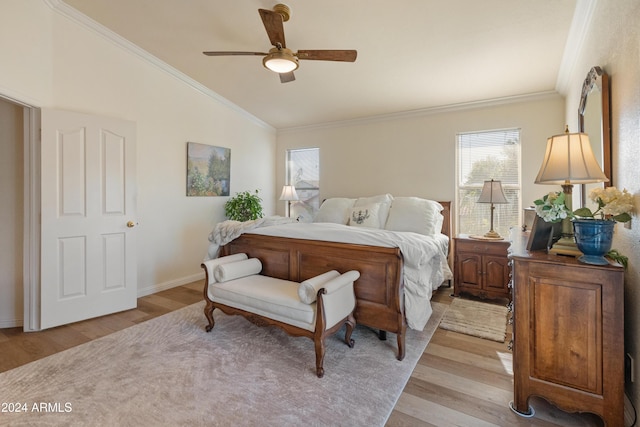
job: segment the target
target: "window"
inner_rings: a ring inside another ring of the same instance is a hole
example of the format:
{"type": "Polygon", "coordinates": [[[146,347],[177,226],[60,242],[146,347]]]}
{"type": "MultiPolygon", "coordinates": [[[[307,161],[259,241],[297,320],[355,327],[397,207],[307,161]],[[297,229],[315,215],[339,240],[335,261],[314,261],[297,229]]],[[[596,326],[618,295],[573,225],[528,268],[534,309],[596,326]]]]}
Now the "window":
{"type": "Polygon", "coordinates": [[[477,202],[485,180],[500,180],[508,203],[494,205],[494,230],[504,237],[508,236],[510,227],[520,224],[520,129],[501,130],[463,133],[457,134],[457,180],[456,184],[457,194],[456,200],[457,208],[457,228],[459,233],[474,235],[483,235],[490,230],[490,204],[477,202]]]}
{"type": "Polygon", "coordinates": [[[290,216],[302,220],[311,220],[320,207],[319,192],[319,148],[304,148],[287,150],[286,184],[295,186],[299,201],[290,203],[290,216]]]}

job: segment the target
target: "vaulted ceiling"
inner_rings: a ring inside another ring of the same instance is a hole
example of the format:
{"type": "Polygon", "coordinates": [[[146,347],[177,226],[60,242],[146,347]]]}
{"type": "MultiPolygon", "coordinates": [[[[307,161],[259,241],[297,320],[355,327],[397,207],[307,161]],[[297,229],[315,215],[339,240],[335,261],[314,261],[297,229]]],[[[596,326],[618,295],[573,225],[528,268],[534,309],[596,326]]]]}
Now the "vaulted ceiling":
{"type": "Polygon", "coordinates": [[[284,24],[287,46],[294,51],[305,49],[354,49],[359,52],[356,62],[301,61],[293,82],[281,84],[277,74],[264,68],[261,56],[237,56],[207,57],[202,51],[238,51],[267,52],[271,46],[258,12],[259,8],[272,9],[277,0],[63,0],[67,4],[275,128],[281,129],[538,93],[556,90],[565,52],[577,0],[405,0],[401,1],[285,0],[292,12],[290,20],[284,24]]]}

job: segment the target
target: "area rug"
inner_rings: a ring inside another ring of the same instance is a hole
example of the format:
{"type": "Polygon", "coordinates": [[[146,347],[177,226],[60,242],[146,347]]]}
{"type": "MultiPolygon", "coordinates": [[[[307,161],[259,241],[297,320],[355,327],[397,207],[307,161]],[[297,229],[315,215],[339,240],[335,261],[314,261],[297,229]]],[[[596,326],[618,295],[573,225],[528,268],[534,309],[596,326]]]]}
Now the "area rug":
{"type": "Polygon", "coordinates": [[[504,342],[506,337],[507,319],[508,310],[506,306],[457,298],[452,301],[440,323],[440,328],[499,342],[504,342]]]}
{"type": "Polygon", "coordinates": [[[301,337],[294,339],[275,327],[258,327],[239,316],[228,316],[218,310],[214,311],[215,327],[209,334],[205,332],[204,302],[196,304],[20,367],[0,374],[0,401],[14,404],[0,415],[0,425],[131,426],[192,426],[205,425],[228,426],[287,426],[384,425],[414,368],[442,317],[447,306],[433,302],[433,313],[424,331],[407,330],[405,360],[396,360],[396,334],[388,334],[388,340],[380,342],[375,331],[359,325],[354,332],[355,347],[351,349],[343,342],[344,330],[328,339],[324,364],[325,376],[319,379],[315,374],[314,341],[301,337]]]}

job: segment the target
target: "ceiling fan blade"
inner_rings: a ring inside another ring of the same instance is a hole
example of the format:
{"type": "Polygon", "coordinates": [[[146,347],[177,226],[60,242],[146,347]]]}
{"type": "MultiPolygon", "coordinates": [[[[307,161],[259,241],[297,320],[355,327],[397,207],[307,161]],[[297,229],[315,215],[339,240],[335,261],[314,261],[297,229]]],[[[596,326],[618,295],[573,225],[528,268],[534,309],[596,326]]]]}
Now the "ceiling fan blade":
{"type": "Polygon", "coordinates": [[[303,60],[323,60],[332,61],[355,62],[357,55],[357,50],[299,50],[296,54],[297,58],[303,60]]]}
{"type": "Polygon", "coordinates": [[[288,72],[290,73],[281,73],[279,74],[281,83],[285,83],[290,82],[295,80],[295,77],[293,72],[288,72]]]}
{"type": "Polygon", "coordinates": [[[267,53],[259,52],[251,52],[231,51],[206,51],[202,54],[209,56],[239,56],[248,55],[263,56],[267,55],[267,53]]]}
{"type": "Polygon", "coordinates": [[[284,32],[283,22],[283,18],[281,14],[270,10],[263,9],[259,9],[259,12],[270,41],[272,45],[277,47],[279,43],[282,47],[286,47],[284,32]]]}

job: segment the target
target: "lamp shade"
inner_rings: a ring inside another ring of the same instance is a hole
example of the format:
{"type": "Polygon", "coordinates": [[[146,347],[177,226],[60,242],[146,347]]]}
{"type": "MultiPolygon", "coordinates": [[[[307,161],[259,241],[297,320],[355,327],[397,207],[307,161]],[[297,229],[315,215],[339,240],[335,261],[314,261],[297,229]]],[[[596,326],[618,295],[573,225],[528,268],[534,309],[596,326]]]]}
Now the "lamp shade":
{"type": "Polygon", "coordinates": [[[538,184],[580,184],[610,181],[603,172],[592,151],[588,135],[584,133],[569,133],[567,126],[564,134],[556,135],[548,138],[544,159],[535,181],[538,184]]]}
{"type": "Polygon", "coordinates": [[[284,185],[283,188],[280,198],[280,200],[289,201],[295,201],[299,200],[294,186],[290,185],[284,185]]]}
{"type": "Polygon", "coordinates": [[[504,204],[508,203],[508,202],[505,196],[501,185],[501,181],[493,179],[489,181],[484,181],[484,185],[480,196],[477,201],[479,203],[483,203],[504,204]]]}

